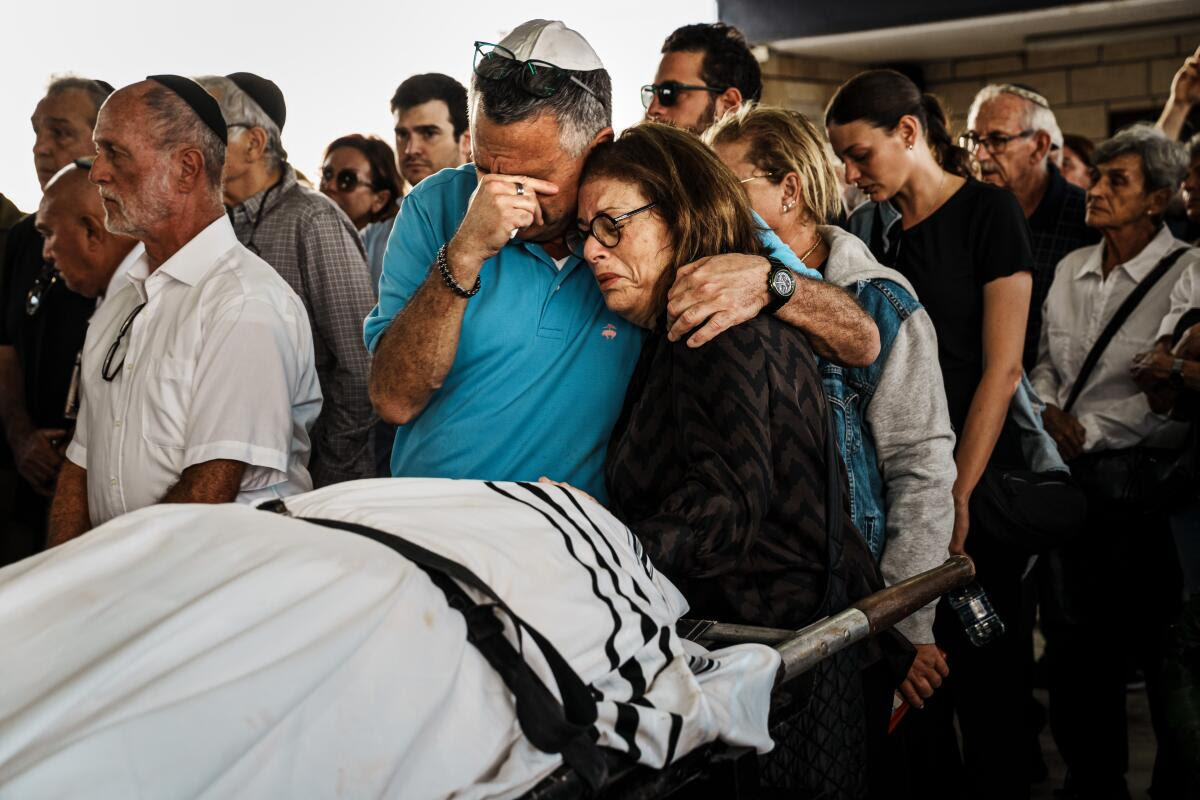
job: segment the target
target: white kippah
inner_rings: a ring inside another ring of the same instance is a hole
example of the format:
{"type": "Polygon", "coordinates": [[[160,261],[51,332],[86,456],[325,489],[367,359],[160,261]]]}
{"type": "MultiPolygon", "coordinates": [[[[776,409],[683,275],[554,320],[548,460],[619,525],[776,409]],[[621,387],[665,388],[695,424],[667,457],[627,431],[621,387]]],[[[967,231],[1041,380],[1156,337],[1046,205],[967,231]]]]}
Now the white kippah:
{"type": "Polygon", "coordinates": [[[513,53],[519,61],[535,59],[545,61],[563,69],[574,71],[590,71],[604,68],[601,60],[584,37],[576,31],[565,26],[563,22],[534,19],[521,24],[505,37],[499,44],[513,53]]]}

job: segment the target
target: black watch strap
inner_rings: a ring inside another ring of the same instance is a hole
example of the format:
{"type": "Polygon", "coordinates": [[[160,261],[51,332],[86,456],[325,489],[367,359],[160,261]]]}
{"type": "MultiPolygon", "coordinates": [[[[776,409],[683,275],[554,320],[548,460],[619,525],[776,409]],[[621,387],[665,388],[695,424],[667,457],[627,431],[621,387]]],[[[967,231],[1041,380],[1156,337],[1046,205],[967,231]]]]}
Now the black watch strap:
{"type": "Polygon", "coordinates": [[[793,288],[791,293],[785,294],[778,292],[773,283],[773,278],[779,270],[786,270],[791,274],[791,270],[778,259],[773,256],[766,256],[770,266],[768,277],[768,304],[763,308],[764,313],[773,314],[781,308],[791,299],[795,286],[795,278],[793,273],[793,288]]]}

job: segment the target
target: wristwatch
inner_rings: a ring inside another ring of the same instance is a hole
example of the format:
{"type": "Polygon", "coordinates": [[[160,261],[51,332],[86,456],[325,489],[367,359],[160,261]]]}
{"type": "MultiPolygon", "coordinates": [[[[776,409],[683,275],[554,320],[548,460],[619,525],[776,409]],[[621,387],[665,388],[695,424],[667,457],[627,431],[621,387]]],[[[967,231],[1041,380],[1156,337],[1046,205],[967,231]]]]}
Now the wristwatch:
{"type": "Polygon", "coordinates": [[[1183,370],[1184,364],[1184,359],[1180,358],[1174,358],[1170,372],[1169,379],[1173,388],[1179,390],[1184,388],[1183,370]]]}
{"type": "Polygon", "coordinates": [[[770,264],[770,270],[768,274],[767,287],[769,299],[763,310],[767,313],[773,314],[790,300],[796,290],[796,279],[794,273],[775,257],[767,255],[767,259],[770,264]]]}

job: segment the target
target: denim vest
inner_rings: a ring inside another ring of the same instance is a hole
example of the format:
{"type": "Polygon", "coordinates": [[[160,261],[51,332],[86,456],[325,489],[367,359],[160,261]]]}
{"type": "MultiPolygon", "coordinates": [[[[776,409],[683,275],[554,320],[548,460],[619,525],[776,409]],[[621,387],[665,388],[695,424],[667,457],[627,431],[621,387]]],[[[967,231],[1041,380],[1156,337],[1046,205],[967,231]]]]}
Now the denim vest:
{"type": "Polygon", "coordinates": [[[852,518],[877,562],[881,557],[886,537],[886,494],[879,468],[874,442],[865,423],[867,411],[901,325],[921,307],[917,300],[901,286],[887,279],[859,280],[847,288],[877,324],[880,340],[880,355],[867,367],[845,368],[819,358],[824,389],[830,408],[847,474],[852,518]]]}

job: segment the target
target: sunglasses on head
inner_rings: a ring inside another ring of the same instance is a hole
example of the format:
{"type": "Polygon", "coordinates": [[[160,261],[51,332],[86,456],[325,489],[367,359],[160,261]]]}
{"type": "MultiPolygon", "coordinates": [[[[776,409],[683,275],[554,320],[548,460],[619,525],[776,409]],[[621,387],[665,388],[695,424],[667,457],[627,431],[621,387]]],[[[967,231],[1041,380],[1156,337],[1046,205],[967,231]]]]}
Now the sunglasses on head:
{"type": "Polygon", "coordinates": [[[512,51],[493,43],[476,41],[473,68],[475,75],[488,80],[510,80],[527,93],[540,98],[552,98],[568,81],[576,84],[603,105],[599,96],[589,87],[565,69],[540,59],[518,60],[512,51]]]}
{"type": "Polygon", "coordinates": [[[320,176],[321,185],[333,184],[339,192],[349,192],[354,190],[360,185],[375,188],[370,180],[362,178],[357,172],[348,167],[336,172],[330,167],[321,167],[320,176]]]}
{"type": "Polygon", "coordinates": [[[725,89],[704,85],[683,84],[677,81],[670,80],[657,84],[646,85],[641,88],[641,97],[644,108],[649,109],[655,97],[657,97],[659,104],[664,107],[670,107],[676,104],[681,93],[688,91],[704,91],[712,93],[721,93],[725,89]]]}

